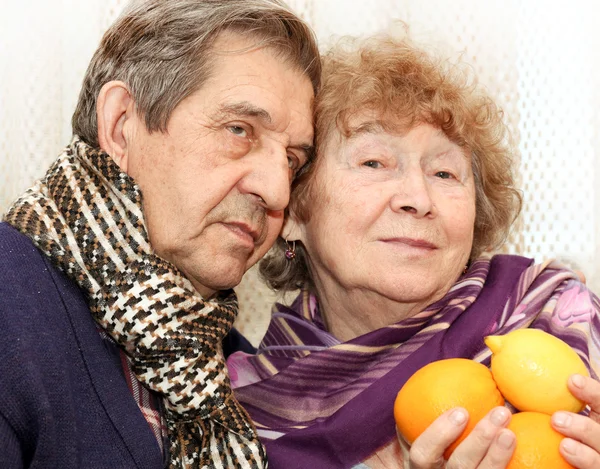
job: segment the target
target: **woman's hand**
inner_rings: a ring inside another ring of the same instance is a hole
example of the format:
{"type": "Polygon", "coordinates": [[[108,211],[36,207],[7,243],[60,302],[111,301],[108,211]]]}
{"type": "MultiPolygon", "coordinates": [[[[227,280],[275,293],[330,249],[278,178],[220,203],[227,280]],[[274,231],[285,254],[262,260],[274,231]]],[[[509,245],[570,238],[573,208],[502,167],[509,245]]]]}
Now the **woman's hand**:
{"type": "Polygon", "coordinates": [[[459,446],[455,450],[448,461],[443,460],[443,452],[460,436],[468,421],[468,414],[466,410],[461,408],[453,409],[443,414],[426,429],[420,437],[416,439],[409,451],[409,464],[404,466],[413,469],[505,469],[510,459],[515,447],[516,438],[512,432],[504,427],[510,422],[511,413],[506,407],[496,407],[485,416],[459,446]]]}
{"type": "Polygon", "coordinates": [[[568,438],[563,439],[560,446],[560,452],[569,463],[579,469],[596,469],[600,467],[600,383],[591,378],[573,374],[568,381],[568,387],[572,394],[590,406],[591,411],[588,417],[568,412],[556,412],[552,417],[552,424],[554,428],[568,438]]]}

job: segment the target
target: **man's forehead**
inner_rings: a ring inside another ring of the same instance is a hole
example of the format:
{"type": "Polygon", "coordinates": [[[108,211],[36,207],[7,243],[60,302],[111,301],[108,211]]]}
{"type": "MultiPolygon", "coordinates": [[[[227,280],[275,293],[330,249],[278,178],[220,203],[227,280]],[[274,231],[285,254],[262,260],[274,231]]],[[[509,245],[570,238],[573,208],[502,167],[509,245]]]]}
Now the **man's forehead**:
{"type": "Polygon", "coordinates": [[[252,34],[244,34],[231,30],[225,29],[216,35],[212,43],[210,52],[219,55],[225,55],[243,53],[257,49],[264,45],[264,41],[252,34]]]}

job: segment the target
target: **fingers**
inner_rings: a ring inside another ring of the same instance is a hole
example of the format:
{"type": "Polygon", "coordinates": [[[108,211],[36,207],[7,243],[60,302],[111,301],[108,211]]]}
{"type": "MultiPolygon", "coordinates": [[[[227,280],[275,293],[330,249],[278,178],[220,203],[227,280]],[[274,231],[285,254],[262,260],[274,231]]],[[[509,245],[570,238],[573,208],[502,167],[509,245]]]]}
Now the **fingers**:
{"type": "Polygon", "coordinates": [[[446,464],[443,457],[445,451],[461,434],[467,424],[468,416],[467,412],[461,408],[454,409],[443,414],[413,443],[409,455],[411,469],[504,469],[510,460],[516,444],[515,434],[504,428],[510,420],[510,411],[504,407],[497,407],[491,411],[479,422],[475,426],[469,435],[457,447],[446,464]]]}
{"type": "Polygon", "coordinates": [[[497,407],[490,412],[477,424],[466,438],[456,449],[448,461],[446,469],[504,469],[509,462],[515,447],[516,438],[513,433],[505,428],[510,420],[510,411],[504,407],[497,407]]]}
{"type": "Polygon", "coordinates": [[[560,446],[560,452],[567,461],[578,469],[590,469],[600,467],[600,383],[591,378],[579,375],[572,375],[568,382],[568,387],[572,394],[589,405],[591,410],[589,417],[569,412],[558,412],[553,415],[551,421],[554,428],[568,438],[563,439],[560,446]]]}
{"type": "Polygon", "coordinates": [[[552,417],[552,425],[557,431],[566,436],[575,439],[597,451],[600,451],[600,424],[585,416],[568,412],[561,411],[555,413],[552,417]]]}
{"type": "Polygon", "coordinates": [[[507,467],[510,461],[516,447],[516,437],[513,432],[503,427],[498,433],[488,452],[478,469],[503,469],[507,467]]]}
{"type": "Polygon", "coordinates": [[[600,465],[600,455],[598,452],[582,443],[573,439],[566,438],[561,441],[559,449],[562,456],[573,466],[578,469],[597,469],[600,465]]]}
{"type": "Polygon", "coordinates": [[[446,412],[436,419],[413,443],[409,454],[410,465],[411,469],[433,469],[444,468],[445,461],[443,456],[445,449],[449,446],[460,436],[468,421],[468,414],[466,410],[462,408],[456,408],[446,412]]]}
{"type": "Polygon", "coordinates": [[[576,397],[589,405],[591,409],[590,417],[597,422],[600,422],[600,383],[592,378],[576,374],[570,377],[567,384],[570,392],[576,397]]]}
{"type": "Polygon", "coordinates": [[[560,411],[554,414],[551,421],[554,428],[565,436],[570,437],[563,439],[560,445],[560,452],[567,461],[578,469],[594,469],[600,467],[600,424],[588,417],[573,413],[560,411]]]}

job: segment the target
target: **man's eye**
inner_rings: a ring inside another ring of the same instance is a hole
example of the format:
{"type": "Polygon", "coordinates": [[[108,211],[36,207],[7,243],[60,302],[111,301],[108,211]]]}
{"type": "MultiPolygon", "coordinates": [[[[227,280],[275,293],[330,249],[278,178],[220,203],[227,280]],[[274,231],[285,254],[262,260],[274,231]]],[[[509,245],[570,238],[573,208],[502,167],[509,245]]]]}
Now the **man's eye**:
{"type": "Polygon", "coordinates": [[[301,162],[297,157],[293,156],[288,156],[288,168],[289,168],[292,179],[292,180],[296,178],[298,175],[303,166],[301,162]]]}
{"type": "Polygon", "coordinates": [[[364,166],[372,168],[377,169],[382,167],[382,164],[378,161],[372,160],[371,160],[364,162],[363,165],[364,166]]]}
{"type": "Polygon", "coordinates": [[[243,127],[234,125],[232,126],[228,126],[227,129],[233,134],[240,137],[247,137],[248,135],[247,131],[243,127]]]}
{"type": "Polygon", "coordinates": [[[298,159],[294,156],[288,156],[288,167],[293,170],[295,171],[298,170],[300,165],[298,159]]]}
{"type": "Polygon", "coordinates": [[[443,179],[449,179],[453,177],[454,176],[450,173],[445,171],[438,171],[435,175],[440,178],[443,179]]]}

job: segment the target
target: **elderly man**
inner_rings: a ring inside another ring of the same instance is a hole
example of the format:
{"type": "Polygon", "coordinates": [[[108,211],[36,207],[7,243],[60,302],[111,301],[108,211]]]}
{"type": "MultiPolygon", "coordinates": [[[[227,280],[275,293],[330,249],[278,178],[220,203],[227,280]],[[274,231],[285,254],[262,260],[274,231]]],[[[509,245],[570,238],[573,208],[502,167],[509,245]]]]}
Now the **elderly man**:
{"type": "Polygon", "coordinates": [[[251,421],[232,395],[223,357],[230,349],[244,346],[244,340],[233,331],[224,342],[238,309],[232,287],[238,284],[246,270],[265,254],[279,234],[293,176],[310,160],[313,138],[311,107],[321,68],[311,29],[277,0],[147,0],[132,4],[105,35],[88,68],[73,121],[74,139],[40,180],[12,205],[0,230],[0,468],[53,468],[266,467],[266,457],[251,421]]]}

